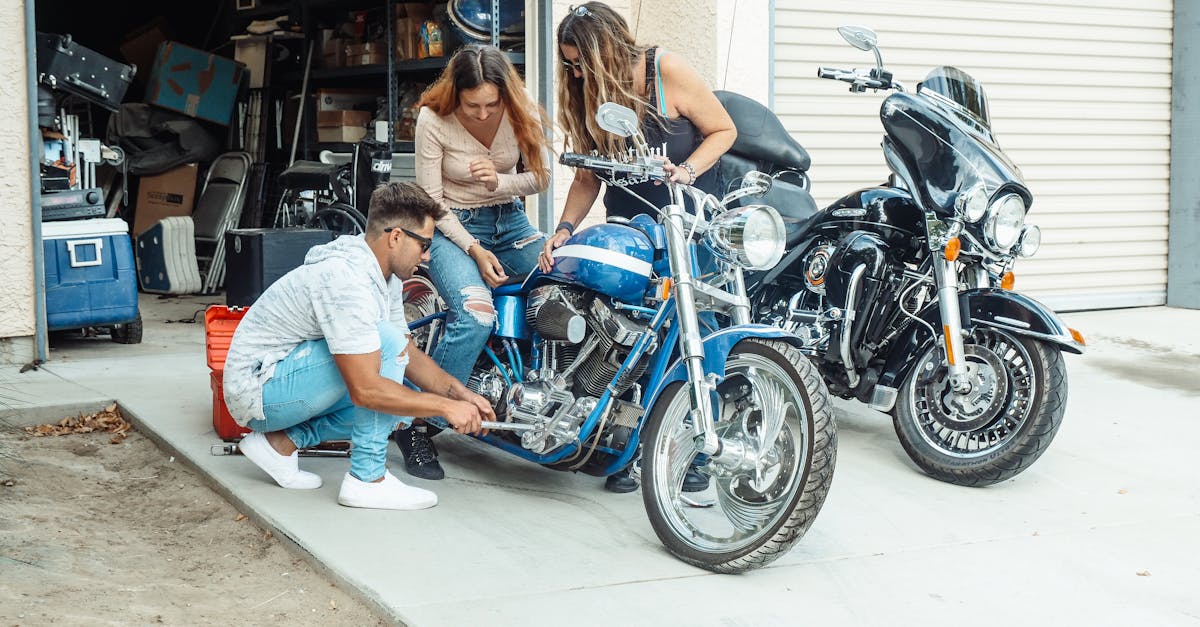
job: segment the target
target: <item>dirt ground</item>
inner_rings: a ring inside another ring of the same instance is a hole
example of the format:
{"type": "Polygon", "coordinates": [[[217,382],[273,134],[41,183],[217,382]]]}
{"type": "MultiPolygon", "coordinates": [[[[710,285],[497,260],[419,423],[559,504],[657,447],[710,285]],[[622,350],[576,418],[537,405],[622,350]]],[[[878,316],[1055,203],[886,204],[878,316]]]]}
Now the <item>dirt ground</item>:
{"type": "Polygon", "coordinates": [[[291,625],[311,624],[376,625],[386,624],[374,610],[343,592],[202,483],[195,473],[134,431],[116,445],[112,434],[99,432],[35,438],[14,427],[0,427],[0,625],[213,624],[291,625]]]}

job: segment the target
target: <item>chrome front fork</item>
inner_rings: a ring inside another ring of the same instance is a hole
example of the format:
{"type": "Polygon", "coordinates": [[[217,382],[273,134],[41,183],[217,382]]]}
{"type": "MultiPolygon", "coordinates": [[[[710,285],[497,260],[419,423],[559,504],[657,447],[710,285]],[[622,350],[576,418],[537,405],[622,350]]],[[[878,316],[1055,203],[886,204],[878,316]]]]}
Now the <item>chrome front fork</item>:
{"type": "Polygon", "coordinates": [[[720,443],[715,431],[712,397],[717,382],[707,377],[705,372],[702,337],[696,304],[696,290],[689,244],[685,236],[686,225],[682,192],[673,184],[668,183],[671,189],[672,203],[668,210],[666,234],[668,241],[668,258],[674,282],[674,292],[680,335],[680,347],[681,357],[687,370],[690,387],[691,415],[696,434],[696,451],[711,455],[717,453],[720,448],[720,443]]]}
{"type": "Polygon", "coordinates": [[[948,370],[951,387],[957,392],[964,392],[968,388],[967,369],[965,358],[956,262],[947,261],[941,254],[934,253],[932,257],[937,291],[944,346],[944,362],[948,370]]]}

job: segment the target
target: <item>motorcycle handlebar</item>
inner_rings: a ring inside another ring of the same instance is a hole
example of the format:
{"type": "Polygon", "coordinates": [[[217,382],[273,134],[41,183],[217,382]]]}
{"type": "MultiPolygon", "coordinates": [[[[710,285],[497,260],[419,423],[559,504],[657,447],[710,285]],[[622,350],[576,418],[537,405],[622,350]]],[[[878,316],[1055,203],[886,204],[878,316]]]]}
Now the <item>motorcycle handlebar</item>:
{"type": "Polygon", "coordinates": [[[604,157],[574,153],[564,153],[559,160],[561,164],[570,167],[586,169],[608,173],[613,175],[622,174],[641,176],[646,176],[650,178],[665,179],[666,174],[662,166],[662,161],[649,158],[637,160],[633,162],[623,162],[604,157]]]}
{"type": "MultiPolygon", "coordinates": [[[[886,81],[879,80],[863,70],[849,70],[827,67],[818,67],[818,78],[837,80],[850,83],[852,91],[861,91],[866,88],[875,89],[889,89],[894,85],[890,80],[886,81]]],[[[890,78],[890,72],[886,75],[890,78]]]]}

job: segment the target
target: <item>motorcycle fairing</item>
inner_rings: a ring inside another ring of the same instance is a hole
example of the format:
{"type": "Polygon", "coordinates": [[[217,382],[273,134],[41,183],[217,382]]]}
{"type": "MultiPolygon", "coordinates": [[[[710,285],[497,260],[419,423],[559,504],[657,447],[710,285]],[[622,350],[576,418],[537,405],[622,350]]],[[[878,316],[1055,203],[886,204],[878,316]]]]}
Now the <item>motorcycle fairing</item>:
{"type": "Polygon", "coordinates": [[[1032,203],[1032,195],[1026,187],[1019,169],[997,145],[973,131],[953,113],[944,110],[929,97],[910,93],[894,93],[884,100],[880,114],[883,127],[906,171],[906,175],[916,187],[913,191],[921,205],[943,216],[954,215],[956,200],[960,194],[981,183],[991,196],[1007,188],[1021,195],[1027,207],[1032,203]]]}
{"type": "MultiPolygon", "coordinates": [[[[992,326],[1013,334],[1031,337],[1055,344],[1062,350],[1076,354],[1083,354],[1083,347],[1074,340],[1068,327],[1055,312],[1038,301],[1016,292],[992,288],[964,290],[960,295],[960,305],[963,312],[964,330],[968,331],[976,325],[992,326]]],[[[911,320],[892,342],[886,363],[878,381],[879,385],[896,388],[921,356],[935,340],[924,325],[911,320]]],[[[924,308],[917,316],[937,329],[941,326],[937,301],[924,308]]]]}

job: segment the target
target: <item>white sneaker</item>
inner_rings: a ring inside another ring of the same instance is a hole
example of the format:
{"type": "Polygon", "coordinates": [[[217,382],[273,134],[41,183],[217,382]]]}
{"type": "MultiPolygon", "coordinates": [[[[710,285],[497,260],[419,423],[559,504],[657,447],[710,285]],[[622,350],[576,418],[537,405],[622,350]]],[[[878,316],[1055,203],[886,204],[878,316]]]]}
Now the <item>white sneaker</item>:
{"type": "Polygon", "coordinates": [[[337,502],[343,506],[378,509],[407,510],[425,509],[435,506],[438,501],[436,494],[431,491],[405,484],[389,472],[385,471],[384,480],[378,483],[364,482],[347,473],[342,483],[337,502]]]}
{"type": "Polygon", "coordinates": [[[321,487],[322,481],[319,475],[298,469],[298,451],[294,451],[291,455],[282,455],[276,451],[262,432],[251,432],[238,443],[238,448],[244,456],[272,477],[279,486],[290,489],[315,489],[321,487]]]}

